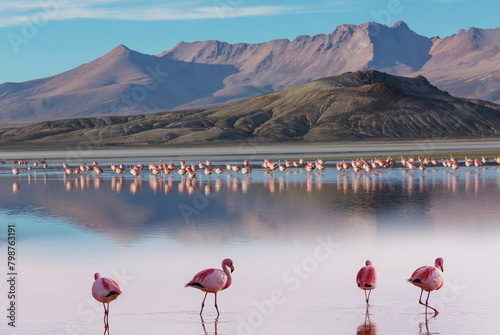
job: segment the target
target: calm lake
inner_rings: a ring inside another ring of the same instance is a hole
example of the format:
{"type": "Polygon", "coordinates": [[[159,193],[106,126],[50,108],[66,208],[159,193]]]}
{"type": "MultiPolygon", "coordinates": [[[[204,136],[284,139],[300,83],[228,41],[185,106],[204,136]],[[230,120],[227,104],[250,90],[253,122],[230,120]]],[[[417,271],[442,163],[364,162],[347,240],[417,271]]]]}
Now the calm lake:
{"type": "MultiPolygon", "coordinates": [[[[105,171],[100,177],[90,174],[65,176],[60,164],[12,175],[10,164],[0,165],[0,186],[1,258],[7,278],[7,225],[15,225],[17,279],[16,328],[7,326],[8,286],[2,284],[3,318],[0,328],[1,334],[100,334],[104,333],[103,306],[91,297],[94,272],[117,279],[124,293],[110,305],[109,334],[431,334],[497,334],[500,311],[498,286],[500,245],[500,171],[494,163],[471,172],[463,166],[455,174],[442,167],[408,173],[400,168],[363,174],[341,175],[329,161],[326,171],[309,174],[303,169],[292,169],[272,175],[259,168],[261,161],[250,162],[256,167],[250,177],[225,173],[218,178],[214,175],[209,179],[200,173],[194,182],[178,175],[155,177],[145,167],[140,178],[135,178],[126,170],[122,177],[112,173],[105,159],[99,162],[105,171]],[[218,294],[220,317],[216,318],[213,294],[208,295],[202,320],[199,313],[204,293],[184,286],[199,270],[219,267],[223,258],[232,258],[235,267],[232,286],[218,294]],[[425,307],[418,304],[420,289],[406,282],[414,270],[423,265],[432,265],[437,257],[443,257],[445,282],[442,289],[431,293],[429,303],[441,312],[435,317],[424,313],[425,307]],[[368,311],[362,290],[356,287],[355,276],[368,258],[380,272],[380,284],[372,293],[368,311]]],[[[221,168],[224,162],[212,162],[221,168]]]]}

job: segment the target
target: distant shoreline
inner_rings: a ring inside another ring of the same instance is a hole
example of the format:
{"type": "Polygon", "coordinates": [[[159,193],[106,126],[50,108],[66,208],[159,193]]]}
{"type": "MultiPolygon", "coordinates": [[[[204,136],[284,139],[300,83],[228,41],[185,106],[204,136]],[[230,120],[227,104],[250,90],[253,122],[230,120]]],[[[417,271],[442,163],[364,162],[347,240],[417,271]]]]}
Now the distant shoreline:
{"type": "Polygon", "coordinates": [[[40,159],[45,158],[52,162],[64,161],[73,162],[108,159],[116,162],[132,158],[138,160],[178,159],[195,160],[216,159],[229,161],[233,160],[260,160],[264,158],[275,159],[288,159],[309,158],[319,156],[326,158],[338,159],[354,157],[385,156],[391,154],[395,158],[402,154],[409,155],[423,155],[454,153],[500,153],[500,140],[422,140],[420,141],[370,141],[319,143],[236,143],[232,145],[224,144],[199,146],[195,147],[119,147],[113,148],[68,146],[68,149],[57,149],[53,148],[41,149],[19,146],[8,148],[0,148],[0,159],[40,159]]]}

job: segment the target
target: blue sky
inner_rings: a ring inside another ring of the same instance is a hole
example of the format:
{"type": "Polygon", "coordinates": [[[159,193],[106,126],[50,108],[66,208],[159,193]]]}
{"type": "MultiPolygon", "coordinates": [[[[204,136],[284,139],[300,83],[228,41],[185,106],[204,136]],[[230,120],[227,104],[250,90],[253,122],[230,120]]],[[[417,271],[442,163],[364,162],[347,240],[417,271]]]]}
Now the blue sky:
{"type": "Polygon", "coordinates": [[[257,43],[279,38],[293,39],[300,35],[329,34],[338,26],[345,23],[360,24],[371,21],[389,25],[401,20],[405,21],[412,30],[424,36],[447,36],[472,26],[480,28],[500,28],[500,0],[291,0],[275,1],[253,0],[210,0],[204,1],[140,0],[5,0],[0,3],[0,83],[25,81],[57,74],[98,58],[120,44],[145,54],[158,54],[173,47],[180,41],[195,41],[215,39],[233,43],[240,42],[257,43]]]}

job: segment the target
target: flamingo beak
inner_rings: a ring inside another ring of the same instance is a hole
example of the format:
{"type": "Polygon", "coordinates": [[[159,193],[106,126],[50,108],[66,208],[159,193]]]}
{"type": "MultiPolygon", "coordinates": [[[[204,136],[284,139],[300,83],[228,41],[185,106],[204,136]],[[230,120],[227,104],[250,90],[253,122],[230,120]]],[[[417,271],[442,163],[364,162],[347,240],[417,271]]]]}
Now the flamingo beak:
{"type": "Polygon", "coordinates": [[[442,272],[444,272],[444,266],[439,267],[441,268],[442,272]]]}
{"type": "Polygon", "coordinates": [[[230,266],[231,272],[231,274],[234,270],[234,266],[232,265],[230,266]]]}

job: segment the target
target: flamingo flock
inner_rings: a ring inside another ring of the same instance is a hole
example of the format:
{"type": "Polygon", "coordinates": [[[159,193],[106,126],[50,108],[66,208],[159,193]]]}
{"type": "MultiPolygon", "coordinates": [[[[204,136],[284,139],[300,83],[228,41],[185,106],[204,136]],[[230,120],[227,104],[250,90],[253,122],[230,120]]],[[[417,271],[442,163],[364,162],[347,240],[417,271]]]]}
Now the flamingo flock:
{"type": "MultiPolygon", "coordinates": [[[[177,167],[170,158],[170,163],[149,163],[148,167],[151,174],[155,176],[171,176],[175,172],[183,178],[196,179],[200,173],[210,179],[213,173],[218,177],[225,173],[238,176],[240,172],[245,176],[249,176],[253,171],[248,160],[244,160],[242,165],[227,163],[214,167],[210,161],[187,164],[185,160],[181,159],[177,167]]],[[[360,158],[349,162],[345,160],[333,164],[341,175],[346,174],[351,170],[355,173],[365,173],[369,174],[375,171],[390,169],[398,166],[396,160],[387,155],[386,159],[376,158],[371,158],[367,160],[360,158]]],[[[280,160],[276,163],[266,158],[261,166],[266,174],[274,176],[276,172],[284,173],[289,170],[296,169],[303,169],[309,174],[313,174],[316,170],[320,173],[328,167],[326,161],[318,156],[315,161],[307,161],[301,158],[297,161],[280,160]]],[[[407,157],[401,156],[400,166],[406,171],[410,173],[418,168],[422,172],[431,167],[435,169],[440,165],[439,161],[431,157],[407,157]]],[[[68,163],[63,162],[63,172],[68,176],[94,172],[97,176],[102,174],[106,171],[96,160],[90,164],[82,163],[71,169],[68,163]]],[[[145,168],[145,164],[137,164],[127,167],[123,164],[110,163],[110,172],[122,176],[127,168],[134,178],[140,176],[145,168]]],[[[37,160],[31,163],[25,160],[13,160],[12,174],[19,175],[25,166],[28,172],[40,165],[47,169],[47,160],[37,160]]],[[[483,156],[476,158],[470,158],[466,156],[463,165],[468,168],[470,172],[477,172],[478,168],[487,166],[490,158],[483,156]]],[[[451,153],[449,159],[441,159],[441,165],[451,171],[459,170],[460,163],[451,153]]],[[[492,160],[500,166],[500,157],[496,157],[492,160]]],[[[0,160],[0,165],[5,164],[6,160],[0,160]]]]}
{"type": "MultiPolygon", "coordinates": [[[[234,270],[234,265],[231,259],[227,258],[222,261],[221,269],[208,268],[199,272],[184,286],[195,288],[205,292],[200,311],[200,317],[202,315],[208,293],[213,293],[215,297],[215,301],[214,305],[217,312],[217,319],[220,314],[217,302],[217,293],[230,287],[232,283],[232,276],[231,274],[234,270]]],[[[443,285],[444,260],[440,257],[435,260],[435,266],[423,266],[414,271],[410,278],[407,281],[420,288],[421,292],[419,302],[426,307],[426,314],[428,308],[432,309],[436,316],[439,312],[428,304],[429,300],[430,292],[440,289],[443,285]],[[423,290],[428,292],[427,298],[424,304],[422,301],[423,290]]],[[[104,306],[104,320],[106,329],[108,329],[109,309],[109,303],[117,299],[122,292],[117,282],[110,278],[102,277],[100,273],[95,273],[92,288],[92,296],[104,306]]],[[[377,287],[379,280],[379,276],[377,271],[370,260],[367,260],[364,267],[361,268],[357,274],[356,281],[357,286],[365,292],[365,299],[368,309],[371,291],[377,287]]]]}

